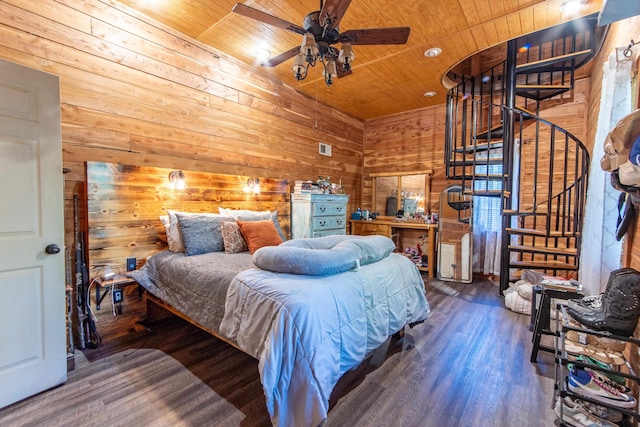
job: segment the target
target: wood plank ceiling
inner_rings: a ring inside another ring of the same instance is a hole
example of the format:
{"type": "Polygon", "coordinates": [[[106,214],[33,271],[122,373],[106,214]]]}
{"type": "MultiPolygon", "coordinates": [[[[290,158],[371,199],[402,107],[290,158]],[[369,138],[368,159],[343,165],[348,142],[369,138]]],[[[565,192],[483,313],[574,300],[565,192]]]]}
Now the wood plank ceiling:
{"type": "MultiPolygon", "coordinates": [[[[603,0],[588,0],[577,14],[569,16],[560,12],[561,0],[353,0],[340,23],[341,32],[351,29],[408,26],[411,30],[407,45],[354,46],[356,58],[353,64],[353,74],[337,80],[331,87],[325,86],[321,66],[310,68],[308,78],[297,83],[291,70],[293,58],[273,68],[259,66],[253,54],[258,47],[267,48],[273,57],[301,43],[301,36],[279,28],[275,28],[231,12],[236,0],[118,0],[124,4],[227,55],[249,64],[254,64],[258,73],[266,73],[318,100],[354,117],[365,120],[444,103],[447,95],[443,77],[451,67],[473,54],[513,38],[599,11],[603,0]],[[442,54],[434,58],[425,57],[424,51],[433,47],[442,48],[442,54]],[[430,98],[423,96],[426,91],[433,91],[437,94],[430,98]]],[[[244,4],[301,26],[304,18],[310,12],[319,10],[320,0],[247,0],[244,4]]]]}

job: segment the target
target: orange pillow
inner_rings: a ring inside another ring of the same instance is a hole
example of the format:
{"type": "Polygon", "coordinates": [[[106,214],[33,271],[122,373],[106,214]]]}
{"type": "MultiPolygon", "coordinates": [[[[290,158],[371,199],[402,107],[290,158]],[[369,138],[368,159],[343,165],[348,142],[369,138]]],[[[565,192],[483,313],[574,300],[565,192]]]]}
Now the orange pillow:
{"type": "Polygon", "coordinates": [[[282,238],[280,237],[272,220],[253,221],[249,221],[237,220],[237,223],[244,238],[251,254],[260,248],[266,246],[276,246],[283,242],[282,238]]]}

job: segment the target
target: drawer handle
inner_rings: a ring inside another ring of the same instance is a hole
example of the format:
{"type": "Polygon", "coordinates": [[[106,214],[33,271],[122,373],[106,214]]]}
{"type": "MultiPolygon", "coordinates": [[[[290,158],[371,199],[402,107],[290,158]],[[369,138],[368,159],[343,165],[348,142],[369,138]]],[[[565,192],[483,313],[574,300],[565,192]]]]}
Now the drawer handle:
{"type": "Polygon", "coordinates": [[[342,206],[338,206],[337,209],[338,212],[341,212],[342,208],[342,206]]]}
{"type": "Polygon", "coordinates": [[[319,209],[322,213],[323,212],[326,210],[326,207],[324,206],[320,206],[319,209]]]}
{"type": "Polygon", "coordinates": [[[342,225],[342,220],[341,219],[337,219],[336,221],[338,225],[342,225]]]}
{"type": "Polygon", "coordinates": [[[322,227],[326,225],[326,222],[325,221],[320,221],[319,223],[321,227],[322,225],[322,227]]]}

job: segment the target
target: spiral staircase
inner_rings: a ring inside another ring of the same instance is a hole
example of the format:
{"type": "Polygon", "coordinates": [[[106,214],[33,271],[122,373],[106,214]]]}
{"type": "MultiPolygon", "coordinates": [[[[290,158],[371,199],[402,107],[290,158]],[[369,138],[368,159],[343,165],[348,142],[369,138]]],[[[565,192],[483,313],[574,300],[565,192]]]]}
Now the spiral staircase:
{"type": "Polygon", "coordinates": [[[477,75],[448,74],[459,84],[449,91],[447,101],[447,132],[445,142],[446,177],[459,182],[469,195],[500,198],[502,214],[500,265],[500,291],[507,289],[510,280],[517,278],[523,270],[530,269],[549,275],[575,277],[579,268],[581,240],[590,160],[588,151],[582,142],[568,131],[547,120],[540,118],[540,111],[550,104],[562,103],[564,99],[572,99],[576,70],[587,63],[596,53],[604,39],[607,27],[596,27],[597,16],[590,16],[507,42],[507,59],[477,75]]]}

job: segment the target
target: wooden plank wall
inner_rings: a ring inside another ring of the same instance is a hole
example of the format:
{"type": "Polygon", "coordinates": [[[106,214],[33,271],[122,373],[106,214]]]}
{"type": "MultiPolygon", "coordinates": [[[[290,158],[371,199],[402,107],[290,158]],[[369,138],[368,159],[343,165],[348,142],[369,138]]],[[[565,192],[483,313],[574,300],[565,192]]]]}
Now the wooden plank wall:
{"type": "Polygon", "coordinates": [[[168,177],[172,169],[126,165],[98,162],[87,162],[87,192],[89,267],[93,273],[98,273],[107,266],[121,272],[126,271],[126,258],[135,257],[139,268],[147,257],[167,247],[165,231],[159,217],[167,214],[168,209],[187,212],[218,213],[218,207],[264,211],[278,211],[279,221],[285,235],[289,236],[290,222],[290,189],[288,181],[260,177],[260,194],[244,193],[244,187],[250,177],[183,170],[187,187],[182,191],[171,187],[168,177]]]}
{"type": "Polygon", "coordinates": [[[444,161],[444,143],[446,111],[445,105],[440,105],[368,121],[365,124],[365,134],[362,204],[362,209],[372,209],[372,173],[392,172],[433,171],[431,182],[431,211],[438,212],[438,198],[441,191],[450,183],[445,180],[444,161]]]}
{"type": "MultiPolygon", "coordinates": [[[[330,108],[253,68],[221,54],[186,36],[177,33],[111,0],[0,0],[0,58],[60,76],[63,155],[65,169],[66,246],[73,245],[73,194],[85,194],[84,162],[94,161],[249,176],[264,176],[291,181],[298,179],[317,179],[318,175],[329,176],[336,181],[341,180],[354,206],[360,198],[364,123],[330,108]],[[333,145],[333,158],[318,155],[318,141],[333,145]]],[[[86,211],[79,214],[86,223],[86,211]]]]}

